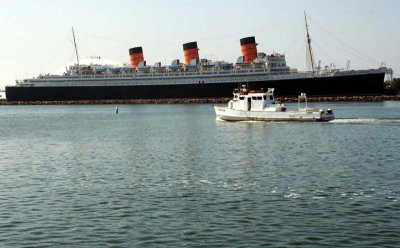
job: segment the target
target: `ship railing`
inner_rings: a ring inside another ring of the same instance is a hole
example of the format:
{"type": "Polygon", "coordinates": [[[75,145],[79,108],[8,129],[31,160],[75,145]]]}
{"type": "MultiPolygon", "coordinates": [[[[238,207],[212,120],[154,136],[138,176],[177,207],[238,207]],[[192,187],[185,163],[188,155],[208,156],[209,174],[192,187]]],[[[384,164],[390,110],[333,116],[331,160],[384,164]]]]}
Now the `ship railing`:
{"type": "MultiPolygon", "coordinates": [[[[336,74],[344,75],[357,74],[362,74],[367,72],[376,71],[382,71],[387,68],[385,68],[362,70],[352,70],[346,71],[334,72],[330,70],[322,70],[317,72],[297,71],[269,71],[269,69],[263,68],[254,68],[246,69],[240,68],[242,69],[226,70],[205,70],[201,71],[181,72],[163,72],[143,73],[121,74],[113,74],[91,75],[71,75],[67,76],[49,75],[42,76],[34,79],[37,80],[50,80],[59,79],[61,80],[65,78],[74,79],[102,79],[119,78],[123,79],[134,78],[138,78],[142,79],[149,78],[160,78],[189,77],[199,77],[213,75],[242,75],[246,74],[255,75],[260,75],[268,73],[270,75],[301,75],[309,77],[317,77],[332,76],[336,74]]],[[[23,81],[17,82],[22,83],[23,81]]]]}
{"type": "MultiPolygon", "coordinates": [[[[209,70],[190,72],[159,72],[143,73],[121,74],[112,74],[90,75],[69,75],[65,76],[51,75],[47,75],[37,79],[49,80],[58,79],[62,79],[66,77],[70,79],[96,79],[119,78],[146,78],[163,77],[161,78],[176,77],[186,76],[189,77],[193,76],[224,75],[233,75],[240,74],[238,75],[247,74],[263,74],[268,73],[273,75],[275,74],[279,74],[279,72],[271,72],[265,68],[260,69],[258,68],[252,68],[250,69],[223,70],[209,70]]],[[[288,74],[290,72],[284,72],[284,74],[288,74]]]]}
{"type": "Polygon", "coordinates": [[[205,71],[187,72],[183,72],[179,73],[175,72],[165,72],[161,73],[157,72],[149,73],[142,73],[124,74],[114,75],[116,74],[110,75],[95,75],[96,78],[112,78],[116,77],[121,78],[142,78],[164,77],[169,77],[192,76],[196,76],[213,75],[240,74],[253,74],[266,73],[270,71],[267,69],[251,69],[245,70],[241,69],[243,70],[213,70],[205,71]]]}

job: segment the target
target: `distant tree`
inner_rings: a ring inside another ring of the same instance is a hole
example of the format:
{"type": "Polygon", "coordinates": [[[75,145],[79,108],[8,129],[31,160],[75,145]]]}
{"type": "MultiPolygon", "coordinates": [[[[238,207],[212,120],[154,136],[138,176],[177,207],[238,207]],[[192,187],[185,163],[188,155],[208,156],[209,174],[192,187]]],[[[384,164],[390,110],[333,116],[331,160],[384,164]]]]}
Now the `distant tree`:
{"type": "Polygon", "coordinates": [[[392,81],[391,80],[387,80],[385,81],[384,82],[384,88],[386,89],[390,89],[393,87],[391,85],[392,81]]]}
{"type": "Polygon", "coordinates": [[[400,78],[394,78],[391,82],[390,84],[391,88],[397,91],[397,92],[400,91],[400,78]]]}

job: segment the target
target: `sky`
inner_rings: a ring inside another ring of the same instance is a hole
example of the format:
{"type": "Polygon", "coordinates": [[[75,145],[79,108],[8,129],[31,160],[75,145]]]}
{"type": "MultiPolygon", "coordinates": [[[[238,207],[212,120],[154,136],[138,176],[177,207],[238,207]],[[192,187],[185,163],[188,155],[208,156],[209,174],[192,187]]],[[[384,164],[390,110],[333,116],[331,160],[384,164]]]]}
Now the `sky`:
{"type": "Polygon", "coordinates": [[[129,63],[129,48],[142,46],[147,64],[151,65],[158,61],[167,66],[174,59],[183,59],[182,43],[197,41],[201,58],[234,62],[241,55],[239,39],[255,35],[258,52],[274,53],[285,53],[288,66],[304,71],[306,64],[304,10],[307,14],[315,60],[324,65],[334,64],[337,68],[345,68],[348,60],[352,69],[378,68],[383,64],[394,69],[394,77],[400,77],[400,1],[396,0],[244,0],[144,0],[34,0],[0,0],[0,90],[7,85],[14,85],[16,79],[22,79],[52,72],[75,60],[71,27],[74,27],[80,59],[92,56],[98,56],[124,63],[129,63]]]}

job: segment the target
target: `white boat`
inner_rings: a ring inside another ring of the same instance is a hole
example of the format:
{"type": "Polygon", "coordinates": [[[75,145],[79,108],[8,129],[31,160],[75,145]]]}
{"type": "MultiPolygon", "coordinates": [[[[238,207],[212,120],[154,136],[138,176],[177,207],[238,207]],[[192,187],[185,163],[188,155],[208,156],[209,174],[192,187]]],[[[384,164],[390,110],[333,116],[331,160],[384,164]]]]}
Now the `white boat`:
{"type": "Polygon", "coordinates": [[[228,107],[214,106],[217,119],[228,121],[315,121],[324,122],[336,119],[331,109],[318,109],[308,108],[306,94],[302,92],[298,99],[298,110],[288,110],[283,104],[275,102],[274,93],[274,88],[269,88],[266,92],[263,89],[255,91],[249,91],[245,88],[238,90],[234,90],[233,95],[233,100],[229,101],[228,107]],[[305,102],[305,108],[300,108],[300,103],[303,99],[305,102]]]}

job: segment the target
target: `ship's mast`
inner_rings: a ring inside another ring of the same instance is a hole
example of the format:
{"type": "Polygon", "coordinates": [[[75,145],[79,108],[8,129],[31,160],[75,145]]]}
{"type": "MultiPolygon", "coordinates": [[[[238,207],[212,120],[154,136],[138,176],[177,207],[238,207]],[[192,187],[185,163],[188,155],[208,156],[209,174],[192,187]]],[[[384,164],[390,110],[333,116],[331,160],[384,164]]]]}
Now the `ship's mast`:
{"type": "Polygon", "coordinates": [[[72,26],[72,31],[74,43],[77,60],[77,64],[79,68],[79,59],[77,47],[75,37],[74,30],[72,26]]]}
{"type": "Polygon", "coordinates": [[[314,59],[311,44],[311,39],[309,33],[307,19],[305,11],[304,14],[305,20],[307,39],[306,56],[306,60],[307,70],[312,72],[313,73],[315,72],[314,59]]]}

